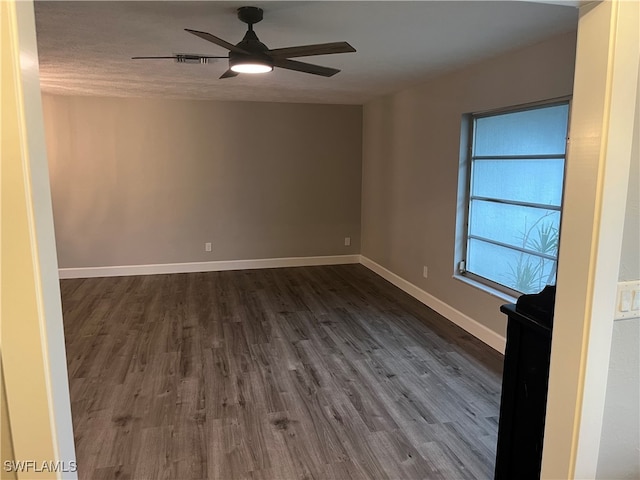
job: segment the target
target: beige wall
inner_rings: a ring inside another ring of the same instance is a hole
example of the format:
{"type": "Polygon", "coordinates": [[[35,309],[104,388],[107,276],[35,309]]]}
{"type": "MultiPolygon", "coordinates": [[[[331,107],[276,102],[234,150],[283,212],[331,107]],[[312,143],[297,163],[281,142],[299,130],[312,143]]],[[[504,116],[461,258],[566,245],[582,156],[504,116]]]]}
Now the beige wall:
{"type": "Polygon", "coordinates": [[[4,373],[0,364],[0,435],[0,459],[2,463],[0,474],[0,479],[5,480],[12,480],[17,479],[17,475],[15,471],[9,471],[3,467],[7,461],[11,462],[16,460],[14,454],[9,415],[5,390],[4,381],[4,373]]]}
{"type": "Polygon", "coordinates": [[[616,288],[623,248],[624,225],[633,142],[640,45],[638,34],[639,3],[621,0],[581,4],[577,40],[577,49],[570,130],[570,141],[563,204],[562,234],[551,358],[541,479],[592,479],[597,477],[598,461],[601,442],[614,323],[612,319],[616,306],[616,288]]]}
{"type": "Polygon", "coordinates": [[[461,129],[461,122],[463,114],[542,100],[571,94],[575,51],[575,31],[518,51],[503,55],[439,78],[415,88],[369,102],[364,109],[362,232],[362,254],[397,274],[499,334],[504,335],[506,320],[498,309],[504,301],[453,278],[456,237],[456,221],[461,129]],[[428,280],[422,277],[423,264],[428,266],[428,280]]]}
{"type": "Polygon", "coordinates": [[[75,97],[44,95],[43,99],[59,264],[61,268],[155,264],[225,260],[352,254],[360,251],[361,140],[362,110],[360,106],[320,105],[75,97]],[[213,253],[204,252],[204,242],[213,242],[213,253]],[[352,237],[351,247],[343,246],[346,236],[352,237]]]}
{"type": "MultiPolygon", "coordinates": [[[[633,134],[634,134],[632,147],[631,158],[625,215],[621,260],[619,270],[619,281],[628,281],[640,279],[640,162],[640,96],[638,96],[636,103],[636,110],[633,134]]],[[[640,77],[638,80],[638,90],[640,93],[640,77]]]]}
{"type": "MultiPolygon", "coordinates": [[[[1,126],[0,247],[0,317],[1,357],[3,383],[3,455],[13,455],[17,461],[58,462],[68,465],[75,460],[60,301],[52,217],[44,143],[44,131],[40,101],[38,71],[32,59],[37,58],[34,14],[32,2],[4,2],[0,3],[1,73],[1,126]],[[4,451],[7,432],[11,437],[12,453],[4,451]],[[5,423],[10,423],[10,430],[6,430],[5,423]]],[[[54,478],[77,479],[75,472],[59,474],[40,468],[32,467],[17,471],[18,479],[54,478]]]]}
{"type": "MultiPolygon", "coordinates": [[[[640,479],[640,318],[615,321],[613,332],[601,442],[597,473],[599,479],[640,479]]],[[[640,233],[640,95],[636,105],[635,126],[631,160],[619,280],[624,281],[640,280],[640,261],[639,257],[640,233]]]]}

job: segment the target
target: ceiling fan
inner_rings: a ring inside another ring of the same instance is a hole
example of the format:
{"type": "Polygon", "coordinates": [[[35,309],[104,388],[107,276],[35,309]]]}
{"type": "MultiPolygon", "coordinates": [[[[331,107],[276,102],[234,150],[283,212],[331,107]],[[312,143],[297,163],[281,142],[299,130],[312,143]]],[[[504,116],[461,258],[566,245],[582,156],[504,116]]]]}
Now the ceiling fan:
{"type": "Polygon", "coordinates": [[[211,56],[192,54],[178,54],[171,56],[139,57],[131,57],[135,59],[173,59],[180,63],[208,63],[208,59],[229,58],[229,68],[220,78],[227,78],[234,77],[241,73],[264,73],[272,71],[274,67],[282,68],[326,77],[330,77],[341,71],[338,69],[297,61],[290,58],[353,52],[357,51],[348,42],[337,42],[270,49],[259,40],[253,29],[253,25],[263,20],[263,9],[256,7],[246,6],[238,8],[237,13],[239,19],[248,25],[248,29],[242,41],[235,45],[230,43],[207,32],[185,29],[189,33],[229,50],[229,56],[211,56]]]}

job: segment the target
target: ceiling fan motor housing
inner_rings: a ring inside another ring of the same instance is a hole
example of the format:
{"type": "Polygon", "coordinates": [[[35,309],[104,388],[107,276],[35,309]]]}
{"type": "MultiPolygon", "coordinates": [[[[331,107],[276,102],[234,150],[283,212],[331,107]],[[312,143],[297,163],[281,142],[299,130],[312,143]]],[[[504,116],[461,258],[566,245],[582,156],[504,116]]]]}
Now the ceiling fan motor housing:
{"type": "Polygon", "coordinates": [[[235,45],[245,51],[250,53],[263,54],[269,50],[267,46],[261,42],[259,40],[257,36],[253,30],[248,30],[242,40],[242,41],[235,45]]]}
{"type": "Polygon", "coordinates": [[[240,20],[245,23],[252,25],[259,22],[263,19],[263,11],[261,8],[249,6],[237,8],[237,15],[240,20]]]}
{"type": "Polygon", "coordinates": [[[235,46],[249,53],[246,54],[241,52],[233,51],[229,51],[229,64],[232,69],[235,65],[247,63],[255,63],[269,66],[272,69],[274,65],[273,59],[267,53],[268,47],[259,40],[256,34],[253,30],[252,25],[259,22],[263,19],[263,10],[257,7],[241,7],[237,10],[239,19],[250,26],[249,27],[241,42],[235,46]]]}

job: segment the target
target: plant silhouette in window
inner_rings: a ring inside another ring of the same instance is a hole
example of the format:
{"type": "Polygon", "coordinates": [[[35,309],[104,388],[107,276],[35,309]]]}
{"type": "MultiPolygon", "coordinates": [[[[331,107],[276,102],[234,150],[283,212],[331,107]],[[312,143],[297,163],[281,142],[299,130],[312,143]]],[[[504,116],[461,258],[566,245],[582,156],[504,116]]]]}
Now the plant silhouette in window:
{"type": "Polygon", "coordinates": [[[522,248],[532,252],[531,254],[519,253],[517,261],[508,265],[510,271],[507,275],[509,285],[516,290],[525,294],[540,292],[546,285],[554,283],[555,279],[557,264],[556,260],[559,241],[559,230],[551,223],[544,219],[557,212],[550,212],[541,217],[528,228],[526,228],[522,236],[522,248]],[[535,252],[555,258],[552,260],[542,257],[536,257],[535,252]],[[545,262],[552,262],[550,270],[545,273],[545,262]]]}

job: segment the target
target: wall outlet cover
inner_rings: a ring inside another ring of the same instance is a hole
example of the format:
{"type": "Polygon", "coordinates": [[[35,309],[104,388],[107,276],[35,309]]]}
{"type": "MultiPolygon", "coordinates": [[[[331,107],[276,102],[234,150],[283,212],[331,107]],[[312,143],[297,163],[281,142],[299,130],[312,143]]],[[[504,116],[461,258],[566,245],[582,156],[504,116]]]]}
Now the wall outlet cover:
{"type": "Polygon", "coordinates": [[[640,318],[640,281],[625,281],[623,282],[618,282],[616,308],[614,319],[618,320],[632,318],[640,318]]]}

